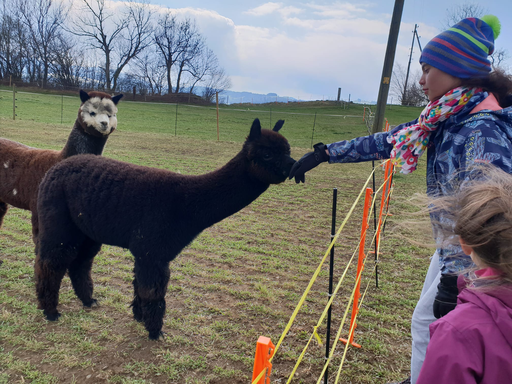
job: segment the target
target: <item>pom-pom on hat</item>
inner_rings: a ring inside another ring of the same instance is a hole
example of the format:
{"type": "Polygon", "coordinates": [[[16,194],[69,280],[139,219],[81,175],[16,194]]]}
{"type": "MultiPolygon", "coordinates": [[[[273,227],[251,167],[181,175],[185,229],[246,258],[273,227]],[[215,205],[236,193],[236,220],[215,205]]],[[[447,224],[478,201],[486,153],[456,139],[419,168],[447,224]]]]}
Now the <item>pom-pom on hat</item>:
{"type": "Polygon", "coordinates": [[[464,19],[452,27],[433,38],[423,49],[420,59],[420,63],[424,63],[429,65],[458,78],[484,77],[492,70],[490,61],[487,57],[494,52],[494,41],[498,36],[500,32],[501,26],[497,17],[492,15],[488,15],[481,18],[468,18],[464,19]]]}

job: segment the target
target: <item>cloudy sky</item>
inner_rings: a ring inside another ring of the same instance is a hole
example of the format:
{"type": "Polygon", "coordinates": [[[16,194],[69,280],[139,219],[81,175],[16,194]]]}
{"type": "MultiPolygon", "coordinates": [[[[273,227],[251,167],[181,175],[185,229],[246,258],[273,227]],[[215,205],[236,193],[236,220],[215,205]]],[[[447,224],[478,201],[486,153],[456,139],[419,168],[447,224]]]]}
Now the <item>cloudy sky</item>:
{"type": "MultiPolygon", "coordinates": [[[[370,101],[377,99],[378,90],[394,4],[394,0],[342,1],[331,1],[319,0],[311,1],[289,0],[270,2],[251,0],[150,0],[151,4],[171,9],[177,14],[193,18],[223,67],[232,80],[232,91],[245,91],[265,94],[270,93],[308,100],[336,98],[338,88],[342,88],[342,99],[370,101]]],[[[419,25],[420,41],[423,47],[446,23],[448,11],[463,2],[452,0],[405,0],[395,61],[406,68],[415,24],[419,25]]],[[[512,0],[485,0],[477,3],[487,12],[499,16],[502,26],[501,36],[496,40],[496,47],[507,49],[511,57],[507,62],[512,69],[512,0]]],[[[415,44],[411,71],[419,70],[419,47],[415,44]]]]}

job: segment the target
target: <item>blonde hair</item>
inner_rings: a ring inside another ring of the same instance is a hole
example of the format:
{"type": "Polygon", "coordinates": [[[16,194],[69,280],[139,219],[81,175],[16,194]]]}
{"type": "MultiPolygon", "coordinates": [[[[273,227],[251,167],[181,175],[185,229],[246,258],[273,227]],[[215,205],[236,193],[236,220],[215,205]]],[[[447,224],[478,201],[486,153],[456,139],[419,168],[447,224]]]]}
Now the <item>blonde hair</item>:
{"type": "Polygon", "coordinates": [[[434,199],[430,209],[434,211],[442,211],[449,215],[454,226],[448,230],[457,235],[470,247],[474,250],[477,256],[485,265],[501,272],[500,277],[485,281],[485,285],[495,285],[512,284],[512,176],[506,173],[500,169],[490,165],[480,165],[478,171],[479,178],[474,180],[465,180],[455,194],[434,199]]]}

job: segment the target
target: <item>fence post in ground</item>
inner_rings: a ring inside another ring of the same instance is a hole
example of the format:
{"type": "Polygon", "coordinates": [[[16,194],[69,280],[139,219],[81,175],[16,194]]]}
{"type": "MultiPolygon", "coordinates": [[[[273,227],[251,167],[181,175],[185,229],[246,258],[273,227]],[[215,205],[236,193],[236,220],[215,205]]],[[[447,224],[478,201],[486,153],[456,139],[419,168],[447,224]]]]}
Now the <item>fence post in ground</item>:
{"type": "Polygon", "coordinates": [[[177,136],[177,127],[178,111],[178,100],[176,100],[176,104],[175,121],[175,136],[177,136]]]}
{"type": "Polygon", "coordinates": [[[219,141],[219,105],[218,92],[216,92],[216,107],[217,125],[217,141],[219,141]]]}
{"type": "Polygon", "coordinates": [[[315,128],[316,122],[316,118],[317,112],[315,112],[314,118],[314,122],[312,131],[311,144],[311,148],[313,148],[313,140],[315,128]]]}
{"type": "MultiPolygon", "coordinates": [[[[388,190],[390,190],[391,186],[392,163],[389,159],[386,163],[384,175],[384,184],[381,198],[381,202],[379,214],[378,219],[378,224],[376,229],[375,244],[375,261],[377,264],[379,251],[380,238],[382,223],[383,209],[387,202],[388,198],[388,190]]],[[[376,285],[378,288],[378,265],[375,266],[376,274],[376,285]]]]}
{"type": "Polygon", "coordinates": [[[272,366],[269,360],[272,356],[274,352],[275,348],[270,338],[264,336],[260,336],[257,342],[253,372],[252,381],[253,384],[270,384],[270,377],[272,366]]]}
{"type": "MultiPolygon", "coordinates": [[[[333,188],[333,193],[332,214],[331,229],[331,243],[334,238],[336,231],[336,222],[337,200],[337,188],[333,188]]],[[[334,260],[334,245],[332,245],[330,253],[329,283],[328,294],[328,302],[332,295],[333,290],[334,260]]],[[[329,306],[327,314],[326,344],[326,349],[325,356],[326,360],[329,358],[330,346],[331,315],[332,310],[331,306],[329,306]]],[[[325,371],[324,378],[324,384],[328,384],[328,366],[325,371]]]]}
{"type": "Polygon", "coordinates": [[[16,96],[15,98],[16,91],[16,87],[14,83],[13,85],[13,120],[15,120],[16,114],[16,110],[17,106],[16,105],[16,96]]]}

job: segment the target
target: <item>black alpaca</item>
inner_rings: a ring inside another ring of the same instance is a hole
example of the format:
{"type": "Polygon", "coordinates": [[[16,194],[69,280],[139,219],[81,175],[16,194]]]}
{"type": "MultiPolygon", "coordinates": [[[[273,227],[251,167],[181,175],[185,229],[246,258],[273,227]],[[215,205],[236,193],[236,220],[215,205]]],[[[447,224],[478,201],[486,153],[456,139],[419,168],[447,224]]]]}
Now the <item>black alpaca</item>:
{"type": "Polygon", "coordinates": [[[117,104],[123,95],[122,94],[112,97],[106,93],[93,91],[89,93],[81,90],[80,94],[81,104],[78,111],[78,115],[64,147],[61,151],[37,149],[12,141],[0,138],[0,227],[9,205],[32,211],[32,226],[34,241],[38,231],[37,214],[36,216],[38,186],[46,173],[52,166],[66,158],[79,154],[88,154],[101,155],[110,134],[116,129],[117,123],[117,104]]]}
{"type": "Polygon", "coordinates": [[[290,147],[286,139],[277,132],[285,121],[278,121],[273,130],[262,130],[258,118],[253,123],[248,137],[239,153],[223,167],[210,173],[197,176],[183,175],[164,170],[139,166],[95,156],[84,155],[65,160],[50,170],[40,185],[38,207],[40,225],[39,250],[36,259],[36,288],[39,305],[49,321],[57,320],[60,315],[57,309],[60,283],[67,270],[76,295],[88,308],[96,303],[93,295],[93,282],[90,275],[93,259],[103,243],[130,249],[135,259],[133,287],[134,297],[132,304],[134,318],[144,323],[150,339],[160,339],[165,309],[165,295],[170,274],[169,263],[203,230],[244,208],[264,192],[271,185],[285,181],[295,160],[290,157],[290,147]]]}

